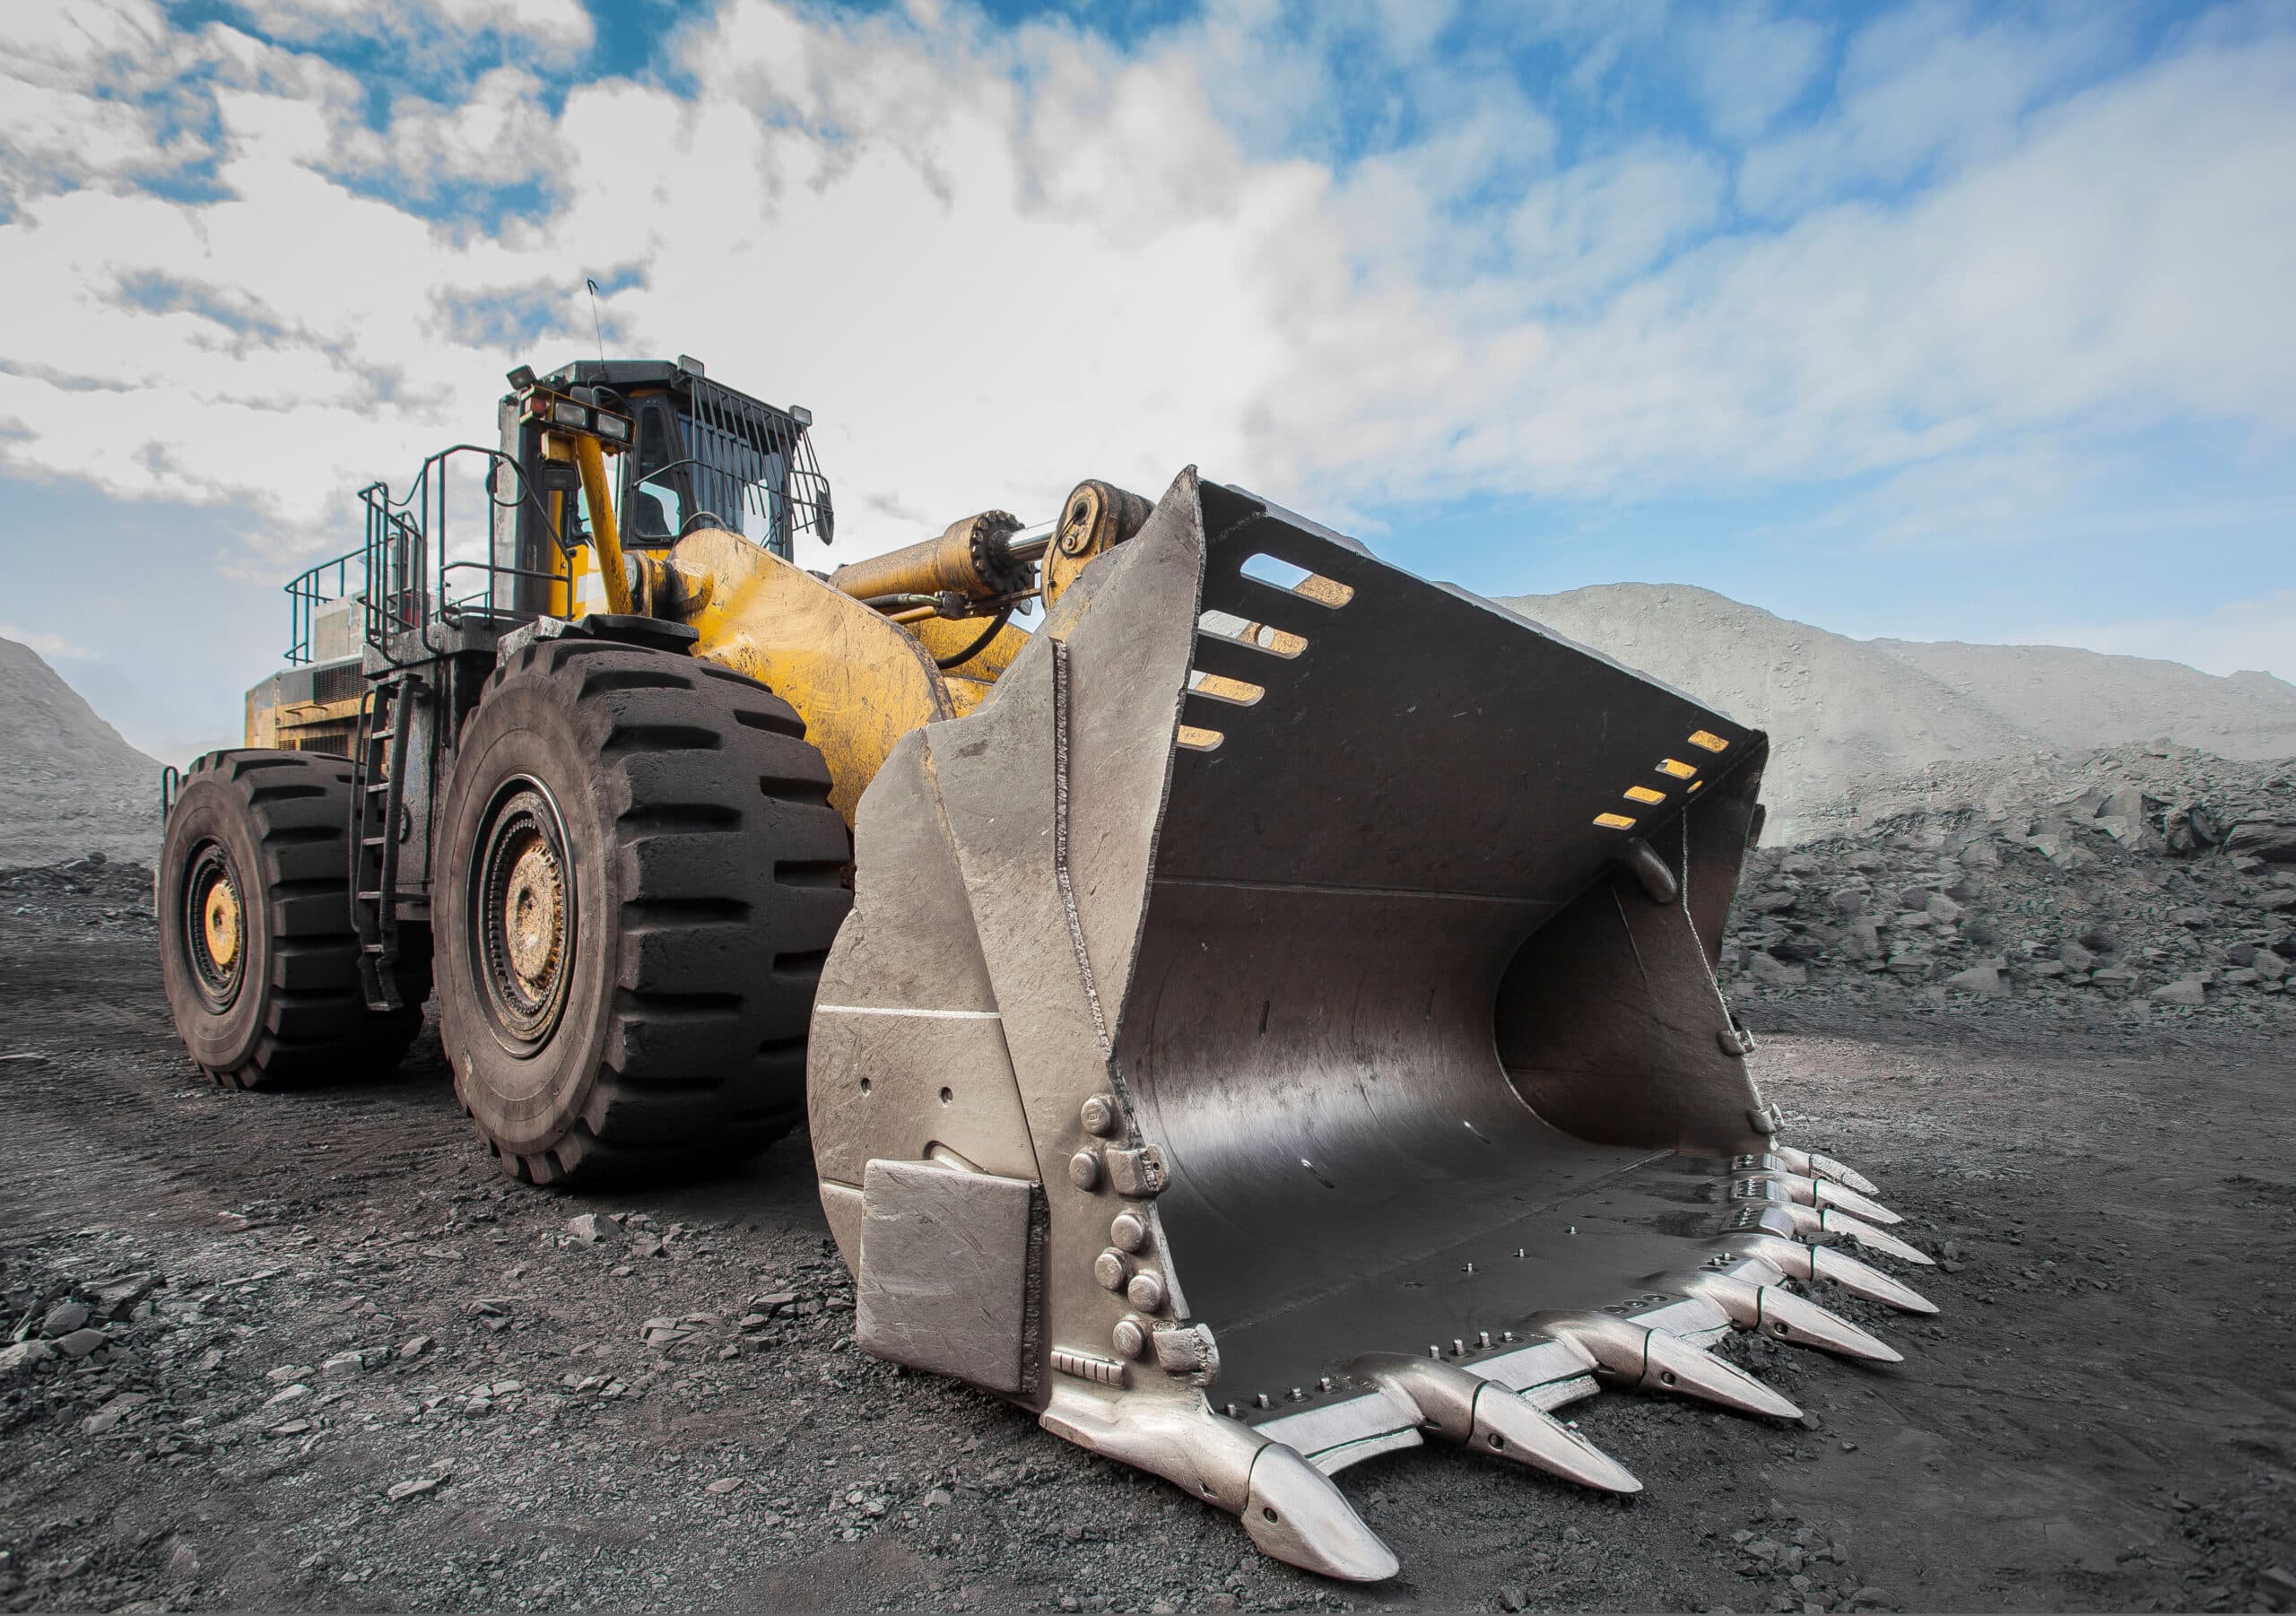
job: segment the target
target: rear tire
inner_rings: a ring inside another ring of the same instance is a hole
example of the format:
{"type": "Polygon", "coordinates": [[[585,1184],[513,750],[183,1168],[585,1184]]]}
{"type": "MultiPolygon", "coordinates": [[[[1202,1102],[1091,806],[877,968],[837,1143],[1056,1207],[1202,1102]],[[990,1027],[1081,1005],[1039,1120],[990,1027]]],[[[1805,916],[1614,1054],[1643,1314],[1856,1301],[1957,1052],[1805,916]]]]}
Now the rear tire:
{"type": "Polygon", "coordinates": [[[669,1176],[748,1156],[785,1133],[804,1116],[805,1038],[821,966],[848,908],[849,836],[828,800],[829,771],[793,709],[751,680],[690,657],[583,638],[531,644],[494,674],[462,734],[439,843],[442,877],[434,894],[442,1036],[461,1101],[505,1170],[530,1183],[575,1185],[669,1176]]]}
{"type": "Polygon", "coordinates": [[[397,979],[405,1009],[382,1015],[369,1011],[361,988],[348,882],[348,840],[353,773],[345,759],[300,752],[235,751],[206,754],[194,764],[168,816],[157,892],[162,977],[177,1029],[191,1057],[218,1083],[247,1090],[378,1074],[396,1067],[422,1025],[422,1005],[429,992],[429,937],[418,927],[404,934],[397,979]]]}

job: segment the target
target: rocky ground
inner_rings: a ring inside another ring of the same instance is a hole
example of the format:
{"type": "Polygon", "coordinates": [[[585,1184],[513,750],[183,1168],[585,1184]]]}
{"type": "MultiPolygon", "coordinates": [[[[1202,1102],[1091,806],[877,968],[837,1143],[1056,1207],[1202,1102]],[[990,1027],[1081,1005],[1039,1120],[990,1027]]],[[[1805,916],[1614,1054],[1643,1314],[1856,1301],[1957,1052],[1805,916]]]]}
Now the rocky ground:
{"type": "MultiPolygon", "coordinates": [[[[1921,824],[1761,862],[1737,945],[1807,976],[1743,994],[1765,1082],[1799,1140],[1834,1148],[1875,1178],[1944,1265],[1917,1277],[1945,1312],[1911,1322],[1829,1297],[1903,1349],[1906,1363],[1867,1371],[1755,1341],[1733,1349],[1810,1412],[1789,1427],[1618,1394],[1572,1411],[1648,1488],[1623,1504],[1448,1451],[1404,1454],[1347,1472],[1344,1488],[1405,1562],[1402,1578],[1370,1590],[1322,1583],[1257,1557],[1231,1518],[1049,1438],[996,1400],[857,1354],[850,1299],[796,1138],[735,1176],[667,1191],[573,1199],[501,1180],[456,1111],[432,1035],[396,1080],[296,1095],[209,1088],[176,1050],[157,986],[147,871],[97,862],[0,875],[0,1603],[10,1609],[923,1608],[1168,1611],[1246,1609],[2296,1609],[2296,1400],[2282,1370],[2296,1296],[2296,1043],[2284,1037],[2290,995],[2243,979],[2230,951],[2285,933],[2284,884],[2231,853],[2126,848],[2077,804],[1985,822],[1921,824]],[[2062,946],[2099,927],[2114,939],[2076,972],[2062,946]],[[2004,990],[1951,986],[1982,965],[2004,990]],[[2153,995],[2199,979],[2199,1004],[2153,995]]],[[[2252,799],[2214,784],[2227,821],[2280,813],[2289,782],[2262,770],[2252,799]]]]}

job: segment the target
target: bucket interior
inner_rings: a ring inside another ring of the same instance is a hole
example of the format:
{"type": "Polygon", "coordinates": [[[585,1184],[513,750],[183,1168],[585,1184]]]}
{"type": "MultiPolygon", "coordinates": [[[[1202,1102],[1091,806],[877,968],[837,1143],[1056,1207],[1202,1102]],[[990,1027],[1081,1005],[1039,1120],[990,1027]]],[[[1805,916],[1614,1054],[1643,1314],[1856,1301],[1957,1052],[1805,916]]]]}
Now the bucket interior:
{"type": "Polygon", "coordinates": [[[1407,1351],[1509,1327],[1534,1310],[1622,1301],[1642,1274],[1697,1261],[1693,1241],[1718,1232],[1724,1179],[1682,1148],[1743,1146],[1751,1085],[1715,1038],[1726,1021],[1706,972],[1737,870],[1763,739],[1684,696],[1474,596],[1398,574],[1349,541],[1207,484],[1205,611],[1136,959],[1116,1030],[1115,1059],[1142,1125],[1170,1168],[1160,1215],[1188,1315],[1213,1325],[1222,1353],[1222,1399],[1304,1386],[1367,1350],[1407,1351]],[[1675,890],[1621,861],[1637,841],[1655,850],[1675,890]]]}

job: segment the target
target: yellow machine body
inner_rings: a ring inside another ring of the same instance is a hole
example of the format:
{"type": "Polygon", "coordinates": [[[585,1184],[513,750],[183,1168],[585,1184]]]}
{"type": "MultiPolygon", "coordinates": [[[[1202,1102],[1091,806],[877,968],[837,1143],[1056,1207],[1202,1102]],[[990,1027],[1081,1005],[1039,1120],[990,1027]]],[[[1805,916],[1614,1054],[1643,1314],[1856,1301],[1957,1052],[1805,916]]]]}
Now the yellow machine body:
{"type": "Polygon", "coordinates": [[[729,530],[706,529],[689,535],[645,569],[657,615],[693,627],[700,634],[693,654],[765,683],[805,718],[807,739],[821,751],[832,776],[831,803],[850,826],[859,796],[898,741],[912,729],[959,713],[947,681],[916,633],[729,530]]]}

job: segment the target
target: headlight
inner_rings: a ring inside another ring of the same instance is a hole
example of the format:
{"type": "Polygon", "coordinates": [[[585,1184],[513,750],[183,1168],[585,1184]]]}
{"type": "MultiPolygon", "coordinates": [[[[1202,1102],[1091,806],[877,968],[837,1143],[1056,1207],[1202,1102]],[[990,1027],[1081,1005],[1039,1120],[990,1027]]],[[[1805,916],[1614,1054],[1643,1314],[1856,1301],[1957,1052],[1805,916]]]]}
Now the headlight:
{"type": "Polygon", "coordinates": [[[595,425],[597,435],[602,438],[617,441],[627,441],[630,434],[631,424],[627,419],[602,413],[597,415],[595,425]]]}
{"type": "Polygon", "coordinates": [[[591,413],[586,407],[568,400],[554,400],[552,405],[552,420],[555,424],[578,430],[587,430],[591,423],[591,413]]]}

